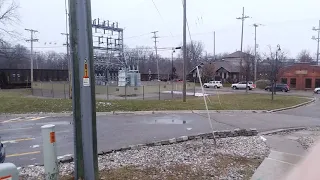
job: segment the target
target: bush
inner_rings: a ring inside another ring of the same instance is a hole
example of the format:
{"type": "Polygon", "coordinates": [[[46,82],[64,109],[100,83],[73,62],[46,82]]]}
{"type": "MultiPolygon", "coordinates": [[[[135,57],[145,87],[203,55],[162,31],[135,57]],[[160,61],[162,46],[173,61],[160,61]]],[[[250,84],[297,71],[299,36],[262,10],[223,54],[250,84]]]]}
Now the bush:
{"type": "Polygon", "coordinates": [[[270,80],[257,80],[256,83],[256,87],[260,89],[265,89],[265,87],[271,85],[271,84],[270,80]]]}

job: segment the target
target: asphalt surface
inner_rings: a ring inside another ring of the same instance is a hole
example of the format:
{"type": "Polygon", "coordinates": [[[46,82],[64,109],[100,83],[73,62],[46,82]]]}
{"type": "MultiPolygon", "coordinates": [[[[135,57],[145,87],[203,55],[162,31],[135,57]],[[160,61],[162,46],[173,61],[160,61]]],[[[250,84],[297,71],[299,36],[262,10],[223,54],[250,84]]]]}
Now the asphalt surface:
{"type": "MultiPolygon", "coordinates": [[[[98,151],[105,151],[129,145],[136,144],[182,136],[207,132],[211,132],[211,130],[206,114],[191,114],[178,113],[174,114],[163,114],[141,115],[115,115],[101,116],[97,117],[98,151]]],[[[0,135],[3,142],[6,146],[7,157],[6,162],[11,162],[19,166],[25,166],[36,163],[43,164],[41,126],[48,124],[52,124],[56,125],[56,137],[58,156],[63,156],[73,154],[73,132],[72,117],[48,117],[44,116],[30,116],[26,117],[16,116],[0,116],[0,135]]],[[[260,131],[266,131],[280,128],[284,128],[306,126],[320,126],[320,103],[317,99],[315,103],[296,109],[275,113],[243,113],[239,112],[219,113],[212,113],[211,116],[214,130],[225,130],[237,128],[256,128],[260,131]]]]}

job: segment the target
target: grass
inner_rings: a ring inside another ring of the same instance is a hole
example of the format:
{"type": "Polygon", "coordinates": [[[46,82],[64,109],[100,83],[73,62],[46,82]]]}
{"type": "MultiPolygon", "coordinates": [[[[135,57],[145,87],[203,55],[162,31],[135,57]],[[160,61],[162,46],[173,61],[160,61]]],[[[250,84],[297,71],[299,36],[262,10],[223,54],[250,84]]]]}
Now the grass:
{"type": "MultiPolygon", "coordinates": [[[[276,95],[274,101],[271,101],[270,95],[264,94],[229,94],[227,95],[213,96],[209,98],[208,107],[211,110],[269,110],[291,106],[308,101],[308,99],[294,96],[286,96],[276,95]]],[[[98,100],[96,106],[97,112],[126,111],[151,111],[168,110],[204,110],[205,108],[204,102],[202,97],[193,97],[188,99],[186,103],[184,103],[180,100],[120,100],[102,101],[98,100]]],[[[24,93],[4,91],[0,91],[0,113],[21,113],[44,112],[61,112],[72,111],[72,101],[68,99],[46,99],[42,98],[26,97],[24,93]]]]}
{"type": "MultiPolygon", "coordinates": [[[[152,168],[142,168],[131,166],[126,166],[116,169],[105,170],[100,172],[100,179],[107,180],[118,180],[122,179],[129,180],[137,179],[142,180],[164,179],[169,180],[183,180],[187,179],[191,180],[210,179],[214,177],[218,179],[217,177],[228,177],[228,168],[238,168],[238,173],[242,174],[244,180],[249,180],[252,176],[256,168],[260,165],[262,160],[256,159],[249,159],[241,157],[236,157],[228,155],[221,155],[217,154],[213,159],[215,159],[211,163],[212,170],[207,170],[198,168],[194,168],[190,165],[183,164],[179,164],[172,166],[168,167],[166,171],[161,171],[160,169],[152,168]]],[[[72,180],[72,177],[62,177],[61,180],[72,180]]]]}

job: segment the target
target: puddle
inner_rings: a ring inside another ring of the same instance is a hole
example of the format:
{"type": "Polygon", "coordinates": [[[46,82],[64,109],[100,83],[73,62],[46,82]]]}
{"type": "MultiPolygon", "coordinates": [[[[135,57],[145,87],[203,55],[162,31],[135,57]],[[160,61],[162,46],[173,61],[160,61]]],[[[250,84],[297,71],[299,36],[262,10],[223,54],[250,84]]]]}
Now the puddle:
{"type": "Polygon", "coordinates": [[[172,116],[167,116],[169,117],[160,117],[154,118],[150,120],[147,121],[147,124],[187,124],[187,121],[186,120],[182,120],[176,117],[172,116]]]}
{"type": "Polygon", "coordinates": [[[186,121],[182,120],[172,119],[158,119],[153,121],[155,122],[153,123],[158,124],[186,124],[186,121]]]}
{"type": "Polygon", "coordinates": [[[49,124],[56,125],[70,125],[70,122],[68,121],[60,121],[58,122],[51,122],[41,123],[37,123],[37,125],[45,125],[49,124]]]}

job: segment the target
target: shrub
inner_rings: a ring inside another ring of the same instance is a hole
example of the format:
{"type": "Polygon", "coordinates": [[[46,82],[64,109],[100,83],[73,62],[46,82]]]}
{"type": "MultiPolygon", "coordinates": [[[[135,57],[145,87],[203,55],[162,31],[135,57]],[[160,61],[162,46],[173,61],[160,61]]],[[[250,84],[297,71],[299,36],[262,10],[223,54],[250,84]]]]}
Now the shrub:
{"type": "Polygon", "coordinates": [[[256,87],[260,89],[265,89],[265,87],[271,85],[271,84],[270,80],[257,80],[256,83],[256,87]]]}

